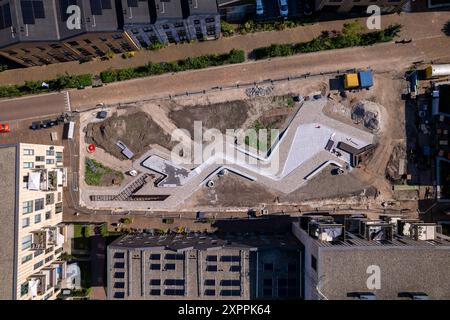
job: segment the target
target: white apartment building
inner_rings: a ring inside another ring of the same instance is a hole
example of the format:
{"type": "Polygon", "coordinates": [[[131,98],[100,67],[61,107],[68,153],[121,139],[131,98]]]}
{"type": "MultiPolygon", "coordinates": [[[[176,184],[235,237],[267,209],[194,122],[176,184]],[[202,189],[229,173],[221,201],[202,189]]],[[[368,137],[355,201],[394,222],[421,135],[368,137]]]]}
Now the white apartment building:
{"type": "Polygon", "coordinates": [[[5,284],[0,287],[0,299],[15,299],[26,300],[55,299],[61,290],[61,284],[66,272],[66,262],[58,260],[65,238],[65,228],[62,224],[63,198],[63,187],[66,183],[66,171],[63,165],[63,147],[44,145],[19,143],[21,144],[0,145],[0,175],[2,183],[2,191],[0,195],[0,218],[2,222],[0,226],[0,236],[4,245],[0,248],[0,283],[5,284]]]}

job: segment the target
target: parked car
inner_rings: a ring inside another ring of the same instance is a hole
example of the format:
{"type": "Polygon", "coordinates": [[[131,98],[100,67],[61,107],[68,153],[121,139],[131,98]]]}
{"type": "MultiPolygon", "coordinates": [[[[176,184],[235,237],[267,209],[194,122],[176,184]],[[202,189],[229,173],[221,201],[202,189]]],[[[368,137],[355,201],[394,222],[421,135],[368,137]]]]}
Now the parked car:
{"type": "Polygon", "coordinates": [[[131,170],[128,172],[130,176],[134,176],[133,177],[137,176],[138,172],[137,171],[133,169],[134,170],[131,170]]]}
{"type": "Polygon", "coordinates": [[[3,124],[0,124],[0,133],[7,133],[11,131],[10,129],[10,125],[7,123],[3,124]]]}
{"type": "Polygon", "coordinates": [[[35,121],[37,122],[33,122],[30,127],[30,129],[35,130],[40,130],[42,127],[42,121],[35,121]]]}
{"type": "Polygon", "coordinates": [[[340,168],[337,168],[333,169],[331,173],[333,174],[331,175],[341,175],[345,173],[346,172],[342,169],[340,168]]]}
{"type": "Polygon", "coordinates": [[[96,116],[98,119],[105,119],[107,116],[107,112],[105,111],[99,111],[96,116]]]}
{"type": "Polygon", "coordinates": [[[288,7],[287,0],[278,0],[280,12],[280,15],[283,17],[287,17],[288,15],[288,7]]]}
{"type": "Polygon", "coordinates": [[[45,119],[47,120],[43,120],[43,122],[42,127],[45,128],[53,127],[53,126],[57,125],[57,121],[49,119],[45,119]]]}
{"type": "Polygon", "coordinates": [[[264,10],[262,2],[262,0],[256,0],[256,14],[258,15],[262,15],[264,14],[264,10]]]}

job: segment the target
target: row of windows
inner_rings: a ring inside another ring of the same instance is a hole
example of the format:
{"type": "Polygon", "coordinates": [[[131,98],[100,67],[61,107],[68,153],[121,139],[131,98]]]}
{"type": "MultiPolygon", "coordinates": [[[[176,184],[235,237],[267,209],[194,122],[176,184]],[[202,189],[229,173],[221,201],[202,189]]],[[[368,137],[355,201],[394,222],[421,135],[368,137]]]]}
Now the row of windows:
{"type": "MultiPolygon", "coordinates": [[[[30,219],[29,217],[25,217],[23,218],[22,219],[22,228],[25,228],[30,226],[30,219]]],[[[42,220],[41,214],[36,214],[34,217],[34,223],[37,224],[41,222],[42,220]]],[[[51,211],[47,211],[45,214],[45,220],[47,220],[51,219],[51,211]]]]}
{"type": "Polygon", "coordinates": [[[32,212],[33,212],[33,202],[34,204],[34,211],[44,210],[44,198],[40,198],[40,199],[32,200],[27,201],[23,202],[23,207],[22,205],[23,210],[23,214],[28,214],[32,212]]]}
{"type": "MultiPolygon", "coordinates": [[[[36,156],[35,161],[38,162],[44,162],[44,160],[47,165],[50,165],[55,163],[55,160],[53,159],[45,159],[45,157],[43,156],[36,156]]],[[[34,162],[26,161],[28,162],[23,162],[23,168],[26,169],[31,169],[35,167],[35,163],[34,162]]],[[[62,162],[61,160],[60,162],[62,162]]]]}
{"type": "MultiPolygon", "coordinates": [[[[175,264],[167,263],[169,264],[165,264],[164,269],[165,270],[176,270],[176,266],[175,264]]],[[[150,264],[150,270],[161,270],[161,264],[150,264]]]]}

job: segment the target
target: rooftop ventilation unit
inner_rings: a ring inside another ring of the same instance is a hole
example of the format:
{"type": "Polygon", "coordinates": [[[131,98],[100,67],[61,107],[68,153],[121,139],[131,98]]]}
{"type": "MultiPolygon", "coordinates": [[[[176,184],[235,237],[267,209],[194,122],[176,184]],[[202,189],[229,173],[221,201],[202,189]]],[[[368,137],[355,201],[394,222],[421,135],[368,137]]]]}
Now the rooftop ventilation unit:
{"type": "Polygon", "coordinates": [[[391,241],[393,238],[393,233],[394,227],[390,224],[385,222],[375,221],[361,221],[360,228],[360,235],[363,236],[366,240],[373,241],[391,241]]]}
{"type": "Polygon", "coordinates": [[[412,239],[417,240],[435,240],[437,231],[437,225],[433,223],[415,223],[411,225],[410,236],[412,239]]]}
{"type": "Polygon", "coordinates": [[[344,221],[345,229],[348,232],[358,234],[360,229],[360,225],[361,221],[365,221],[367,220],[366,217],[361,215],[362,216],[354,216],[346,217],[344,221]]]}
{"type": "Polygon", "coordinates": [[[308,232],[310,236],[317,239],[321,241],[333,242],[340,241],[344,241],[345,237],[344,226],[340,224],[332,223],[327,223],[313,221],[309,223],[309,228],[308,232]]]}
{"type": "Polygon", "coordinates": [[[402,215],[388,214],[382,214],[384,215],[380,215],[379,217],[381,220],[391,224],[397,225],[397,222],[403,218],[403,216],[402,215]]]}
{"type": "Polygon", "coordinates": [[[309,223],[313,221],[319,222],[330,223],[334,223],[334,220],[332,216],[324,215],[304,215],[300,217],[300,226],[302,229],[307,231],[308,229],[309,223]]]}
{"type": "Polygon", "coordinates": [[[412,224],[422,222],[418,219],[401,219],[397,221],[397,231],[398,235],[403,236],[410,236],[411,234],[411,230],[412,224]]]}
{"type": "Polygon", "coordinates": [[[370,292],[351,292],[346,295],[349,297],[355,298],[361,300],[376,300],[376,296],[374,293],[370,292]]]}
{"type": "Polygon", "coordinates": [[[429,296],[426,293],[422,292],[402,292],[398,294],[398,297],[403,298],[409,298],[413,300],[429,300],[429,296]]]}

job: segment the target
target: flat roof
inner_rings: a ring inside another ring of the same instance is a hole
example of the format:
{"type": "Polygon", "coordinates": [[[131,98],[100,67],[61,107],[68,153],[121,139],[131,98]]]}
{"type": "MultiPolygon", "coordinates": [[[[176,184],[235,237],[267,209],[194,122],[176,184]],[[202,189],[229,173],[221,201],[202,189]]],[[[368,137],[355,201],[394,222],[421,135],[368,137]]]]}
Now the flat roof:
{"type": "Polygon", "coordinates": [[[0,239],[2,244],[0,247],[0,300],[12,300],[16,298],[17,277],[16,273],[17,247],[17,228],[18,224],[17,209],[17,200],[18,176],[17,171],[18,155],[19,145],[0,145],[0,170],[2,185],[2,191],[0,197],[0,239]]]}
{"type": "Polygon", "coordinates": [[[145,249],[181,251],[194,249],[199,250],[224,249],[241,249],[254,250],[258,248],[276,248],[280,249],[287,248],[291,249],[299,247],[299,241],[289,233],[285,234],[257,233],[227,233],[217,234],[195,233],[182,234],[154,235],[147,233],[134,234],[124,235],[113,242],[109,247],[112,249],[134,249],[138,248],[145,249]]]}

